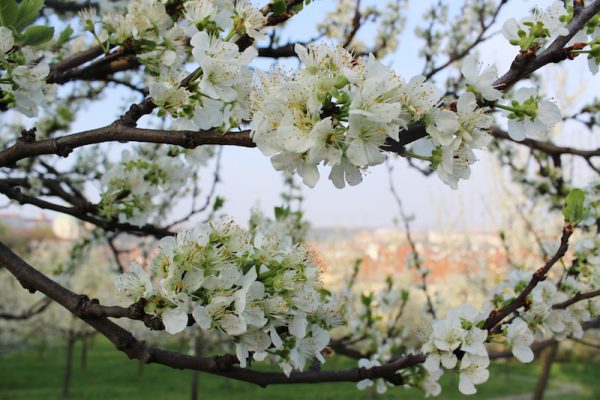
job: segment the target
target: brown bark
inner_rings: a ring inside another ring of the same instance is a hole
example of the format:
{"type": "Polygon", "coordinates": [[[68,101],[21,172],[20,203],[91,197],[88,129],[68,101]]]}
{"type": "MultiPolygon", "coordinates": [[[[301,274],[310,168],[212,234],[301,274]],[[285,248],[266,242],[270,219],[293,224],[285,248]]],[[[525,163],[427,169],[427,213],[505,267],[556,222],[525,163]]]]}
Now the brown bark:
{"type": "MultiPolygon", "coordinates": [[[[199,371],[196,370],[192,372],[191,394],[190,396],[191,400],[198,400],[199,390],[199,371]]],[[[194,340],[194,354],[200,358],[202,351],[202,338],[200,332],[196,330],[194,340]]]]}
{"type": "Polygon", "coordinates": [[[543,350],[540,357],[541,369],[536,388],[532,398],[532,400],[543,400],[545,391],[547,387],[549,380],[551,372],[551,368],[556,356],[558,348],[558,341],[549,347],[543,350]]]}
{"type": "Polygon", "coordinates": [[[81,342],[82,345],[80,363],[80,370],[85,371],[87,367],[88,349],[88,343],[89,339],[85,338],[81,342]]]}
{"type": "Polygon", "coordinates": [[[66,364],[65,366],[64,377],[62,393],[62,397],[65,398],[69,397],[71,383],[72,377],[72,371],[73,359],[75,343],[75,338],[70,333],[67,340],[66,364]]]}
{"type": "Polygon", "coordinates": [[[137,372],[138,378],[141,378],[143,375],[145,363],[141,360],[140,361],[139,359],[137,372]]]}

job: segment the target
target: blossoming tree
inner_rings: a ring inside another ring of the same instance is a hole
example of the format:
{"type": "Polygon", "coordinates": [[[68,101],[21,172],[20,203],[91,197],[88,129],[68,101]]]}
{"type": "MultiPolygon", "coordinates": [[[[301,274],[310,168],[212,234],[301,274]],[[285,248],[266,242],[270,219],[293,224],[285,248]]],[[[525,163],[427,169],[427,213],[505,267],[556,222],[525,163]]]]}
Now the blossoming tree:
{"type": "Polygon", "coordinates": [[[403,0],[385,1],[368,6],[359,0],[341,0],[318,28],[320,40],[283,44],[280,38],[286,21],[310,10],[309,0],[278,0],[258,5],[245,0],[143,0],[88,3],[34,0],[0,0],[0,105],[6,116],[28,116],[26,126],[5,123],[0,138],[0,192],[8,200],[74,216],[106,232],[107,241],[122,233],[161,239],[149,266],[132,263],[116,281],[116,289],[130,301],[128,307],[104,304],[59,284],[0,243],[0,264],[30,292],[40,292],[74,314],[133,359],[175,367],[193,369],[261,385],[353,381],[361,388],[407,385],[422,388],[427,396],[440,394],[439,378],[446,370],[458,370],[460,392],[471,395],[487,379],[490,360],[511,355],[525,363],[533,361],[534,350],[568,337],[580,337],[586,328],[598,326],[600,313],[600,182],[588,181],[581,190],[573,187],[562,172],[562,160],[567,157],[583,159],[592,174],[599,174],[600,150],[555,145],[548,137],[549,128],[567,118],[581,120],[592,131],[598,120],[598,103],[589,105],[570,117],[563,114],[554,101],[546,98],[533,74],[552,63],[588,63],[591,74],[597,73],[600,60],[600,0],[553,2],[524,16],[504,19],[502,33],[514,49],[514,61],[506,72],[477,57],[476,49],[484,45],[508,1],[466,0],[457,19],[447,21],[447,6],[441,0],[426,15],[426,26],[416,32],[423,40],[424,74],[402,78],[380,61],[398,46],[397,38],[404,25],[403,0]],[[335,188],[361,184],[367,170],[383,163],[390,154],[396,154],[455,189],[477,166],[474,150],[491,149],[530,193],[544,198],[550,210],[562,209],[564,224],[559,244],[541,264],[513,270],[480,308],[465,304],[438,316],[429,298],[422,306],[431,314],[426,335],[397,327],[410,296],[392,283],[374,297],[362,294],[359,307],[352,299],[352,277],[342,293],[330,292],[320,280],[320,268],[297,228],[302,228],[291,209],[279,209],[275,223],[253,222],[247,230],[228,219],[215,219],[184,231],[173,228],[180,221],[166,222],[183,197],[195,199],[187,219],[209,206],[196,206],[198,171],[215,152],[209,145],[255,147],[272,161],[274,169],[299,175],[306,186],[313,187],[324,170],[335,188]],[[149,346],[112,320],[120,318],[141,321],[147,328],[177,334],[193,324],[204,331],[224,333],[235,343],[231,354],[215,357],[197,357],[149,346]],[[72,133],[71,125],[80,110],[92,104],[113,84],[143,96],[118,118],[92,130],[72,133]],[[318,365],[326,361],[327,349],[359,359],[356,369],[321,371],[318,365]],[[257,68],[254,59],[296,57],[302,66],[292,71],[279,66],[264,70],[257,68]],[[252,369],[252,362],[267,359],[279,365],[281,373],[252,369]],[[514,148],[527,148],[538,166],[521,165],[514,148]],[[359,40],[362,27],[374,23],[377,32],[369,44],[359,40]],[[332,329],[349,321],[352,332],[332,337],[332,329]],[[490,352],[488,343],[502,344],[508,352],[490,352]],[[448,74],[443,88],[434,83],[442,71],[448,74]],[[119,158],[107,149],[123,148],[119,158]],[[93,190],[100,193],[98,201],[91,200],[93,190]]]}

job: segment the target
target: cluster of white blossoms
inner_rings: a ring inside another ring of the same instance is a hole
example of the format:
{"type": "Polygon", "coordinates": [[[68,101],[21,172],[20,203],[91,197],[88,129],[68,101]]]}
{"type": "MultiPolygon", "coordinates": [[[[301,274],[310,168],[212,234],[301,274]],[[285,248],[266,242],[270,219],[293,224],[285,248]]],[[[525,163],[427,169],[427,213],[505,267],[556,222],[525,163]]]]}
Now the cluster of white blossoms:
{"type": "Polygon", "coordinates": [[[177,198],[187,188],[187,184],[194,175],[189,172],[192,167],[196,168],[206,164],[212,154],[212,149],[203,146],[193,150],[182,150],[178,148],[171,148],[164,146],[142,145],[136,147],[134,151],[124,150],[121,155],[121,160],[112,165],[101,178],[102,192],[99,207],[100,214],[110,219],[115,218],[120,222],[127,222],[137,225],[142,225],[163,217],[167,209],[157,213],[157,204],[173,204],[172,199],[177,198]]]}
{"type": "Polygon", "coordinates": [[[299,173],[306,185],[313,187],[320,177],[317,165],[323,163],[332,168],[329,177],[337,188],[343,188],[346,182],[353,186],[362,181],[362,169],[382,163],[385,157],[380,147],[390,138],[399,140],[400,129],[407,129],[410,124],[422,119],[440,100],[441,94],[435,86],[426,82],[424,77],[416,76],[407,83],[385,67],[371,55],[367,61],[356,59],[345,49],[326,45],[305,47],[296,44],[295,51],[305,67],[290,75],[277,70],[262,80],[253,99],[254,114],[252,125],[252,136],[259,149],[266,155],[271,156],[274,169],[299,173]]]}
{"type": "MultiPolygon", "coordinates": [[[[296,44],[296,53],[305,67],[291,74],[276,70],[262,76],[252,95],[253,108],[252,133],[253,140],[265,155],[270,156],[275,169],[299,174],[306,185],[313,187],[320,179],[319,164],[331,167],[329,178],[337,188],[343,188],[345,184],[356,185],[362,181],[362,173],[368,167],[382,163],[385,159],[383,147],[389,139],[398,141],[404,131],[417,124],[423,124],[429,136],[417,142],[404,154],[427,161],[445,183],[456,190],[459,179],[467,179],[470,175],[470,167],[476,160],[473,149],[483,149],[491,139],[489,131],[494,122],[489,108],[480,106],[479,99],[492,102],[499,100],[503,94],[493,86],[497,75],[496,66],[491,66],[483,70],[474,56],[466,57],[462,70],[468,90],[459,96],[456,102],[446,106],[440,103],[442,93],[422,76],[417,76],[406,82],[384,66],[371,55],[367,60],[357,59],[343,48],[324,45],[305,47],[296,44]]],[[[509,111],[509,133],[516,141],[527,137],[540,138],[549,126],[560,121],[560,112],[554,104],[539,98],[533,89],[520,89],[515,95],[510,106],[497,104],[496,107],[509,111]]]]}
{"type": "MultiPolygon", "coordinates": [[[[438,380],[444,369],[456,369],[459,373],[459,390],[464,394],[476,394],[475,385],[488,381],[490,359],[485,343],[491,340],[501,342],[510,347],[515,358],[524,363],[533,362],[534,356],[531,346],[535,340],[542,340],[551,337],[562,340],[569,336],[579,338],[583,335],[582,322],[591,320],[600,316],[600,301],[597,297],[577,302],[566,307],[553,307],[579,294],[600,288],[599,275],[600,259],[584,260],[587,270],[579,268],[575,275],[567,276],[559,282],[549,280],[539,283],[528,296],[527,307],[517,310],[517,316],[505,324],[501,325],[499,333],[490,336],[487,330],[481,329],[489,313],[481,312],[467,304],[448,311],[445,319],[433,321],[431,334],[421,349],[427,356],[424,366],[433,382],[438,380]]],[[[493,306],[500,309],[514,299],[525,287],[531,279],[531,274],[513,270],[508,280],[493,290],[493,299],[484,306],[484,310],[491,310],[493,306]]]]}
{"type": "Polygon", "coordinates": [[[432,322],[432,332],[427,342],[422,345],[422,350],[427,356],[424,366],[433,379],[439,379],[442,373],[442,368],[451,369],[458,367],[459,373],[459,390],[464,394],[472,394],[476,393],[475,385],[486,382],[489,376],[488,366],[490,362],[485,343],[488,337],[488,332],[480,328],[486,316],[470,305],[466,304],[449,310],[445,319],[432,322]],[[463,354],[459,361],[457,354],[463,354]]]}
{"type": "MultiPolygon", "coordinates": [[[[488,133],[494,122],[490,107],[507,111],[508,132],[513,139],[542,138],[549,127],[561,120],[560,112],[554,104],[541,98],[533,88],[518,88],[509,104],[499,104],[503,94],[493,85],[498,73],[495,65],[483,69],[475,56],[465,58],[462,68],[466,90],[455,99],[447,98],[443,104],[441,91],[420,75],[406,81],[385,67],[371,55],[366,60],[355,56],[341,47],[322,45],[294,48],[304,67],[292,74],[276,70],[256,74],[249,66],[258,53],[253,46],[241,51],[235,41],[246,34],[253,39],[262,39],[270,11],[262,11],[245,0],[187,0],[177,8],[156,0],[134,0],[99,16],[92,10],[80,13],[80,22],[84,30],[91,33],[106,52],[118,45],[120,52],[132,53],[145,66],[144,82],[160,115],[188,121],[186,128],[196,130],[216,129],[225,132],[251,120],[253,139],[261,151],[271,157],[275,169],[299,173],[306,185],[313,187],[320,178],[319,165],[330,167],[329,178],[337,188],[360,183],[366,169],[384,161],[386,143],[401,139],[403,131],[422,126],[429,135],[406,150],[405,155],[427,161],[445,183],[456,189],[460,179],[467,179],[477,158],[473,150],[483,149],[492,138],[488,133]]],[[[2,42],[0,63],[7,68],[0,89],[8,94],[4,100],[27,115],[35,115],[38,106],[47,101],[53,87],[44,83],[50,68],[26,46],[14,46],[15,38],[8,28],[0,27],[2,42]]],[[[557,35],[566,34],[566,26],[573,17],[573,10],[557,2],[544,12],[537,11],[522,21],[509,20],[505,25],[504,34],[524,51],[550,43],[557,35]]],[[[600,59],[600,45],[597,32],[598,18],[594,18],[573,40],[587,42],[591,50],[574,50],[588,53],[590,60],[600,59]]],[[[347,27],[354,10],[347,2],[340,2],[339,29],[347,27]]],[[[399,3],[388,3],[395,15],[399,12],[399,3]]],[[[382,13],[378,8],[367,8],[368,15],[382,13]]],[[[327,32],[336,38],[342,33],[327,32]]]]}
{"type": "MultiPolygon", "coordinates": [[[[536,50],[540,48],[545,48],[555,39],[560,36],[564,36],[569,33],[567,26],[573,20],[575,10],[571,3],[566,9],[563,1],[555,1],[545,10],[534,9],[533,14],[518,21],[512,17],[504,23],[502,32],[512,45],[519,46],[522,51],[536,50]]],[[[600,24],[600,17],[596,15],[579,31],[568,41],[567,46],[572,46],[576,44],[583,44],[591,48],[587,50],[575,49],[574,54],[588,54],[588,63],[590,71],[595,75],[598,71],[598,66],[600,62],[600,30],[597,29],[600,24]]]]}
{"type": "MultiPolygon", "coordinates": [[[[579,294],[594,291],[600,289],[600,259],[597,253],[598,244],[588,239],[577,243],[575,254],[576,259],[570,271],[559,281],[549,280],[541,282],[533,289],[528,297],[527,307],[518,310],[518,316],[509,323],[501,326],[502,333],[505,337],[506,344],[511,346],[513,354],[520,361],[525,363],[532,362],[534,355],[530,346],[536,340],[542,340],[551,337],[562,340],[569,336],[577,338],[581,338],[583,334],[582,323],[597,318],[600,314],[600,300],[596,297],[576,302],[566,307],[555,307],[579,294]]],[[[531,275],[521,272],[512,272],[510,280],[494,290],[492,304],[499,306],[504,305],[523,289],[531,279],[531,275]]]]}
{"type": "Polygon", "coordinates": [[[313,255],[305,245],[286,246],[275,237],[257,230],[252,234],[230,221],[225,220],[188,231],[181,232],[175,237],[164,238],[160,241],[158,254],[153,258],[152,271],[148,273],[135,263],[117,281],[118,290],[134,302],[142,298],[147,299],[146,312],[161,317],[167,331],[174,334],[188,327],[190,313],[197,324],[204,330],[219,330],[235,340],[236,354],[241,366],[245,367],[250,354],[257,361],[269,356],[288,374],[294,369],[302,370],[309,361],[316,359],[325,362],[321,352],[330,341],[328,329],[341,322],[341,314],[332,296],[324,289],[320,280],[320,267],[315,263],[313,255]]]}
{"type": "Polygon", "coordinates": [[[489,113],[490,108],[478,106],[478,97],[488,101],[497,101],[503,94],[492,85],[497,77],[497,70],[495,66],[490,66],[483,70],[475,56],[468,56],[465,60],[461,71],[465,79],[467,91],[459,96],[454,107],[438,107],[431,110],[424,118],[425,128],[429,136],[414,143],[410,151],[417,157],[431,162],[431,167],[435,169],[440,179],[454,189],[458,188],[458,180],[470,178],[470,166],[478,161],[472,149],[482,149],[491,141],[489,130],[495,121],[489,113]]]}
{"type": "Polygon", "coordinates": [[[555,1],[545,10],[534,9],[533,15],[525,17],[518,21],[514,18],[509,19],[504,23],[502,32],[505,37],[512,45],[518,46],[525,52],[534,46],[539,47],[543,47],[551,42],[559,36],[569,34],[564,22],[564,17],[568,14],[563,2],[559,1],[555,1]]]}
{"type": "Polygon", "coordinates": [[[116,44],[135,49],[138,54],[137,58],[146,66],[149,91],[153,101],[159,108],[159,115],[169,115],[191,119],[196,129],[205,130],[216,128],[226,131],[239,125],[250,116],[248,108],[252,77],[248,64],[257,55],[256,48],[250,47],[241,53],[234,40],[245,34],[255,39],[261,38],[263,28],[267,21],[266,17],[248,1],[218,0],[192,0],[184,2],[182,8],[169,16],[165,4],[152,0],[136,0],[128,3],[126,15],[118,12],[105,14],[100,21],[101,28],[96,32],[96,16],[87,12],[81,15],[82,25],[95,36],[101,44],[116,44]],[[188,76],[185,66],[189,62],[200,66],[193,75],[188,76]],[[188,81],[186,85],[180,84],[187,75],[188,81]]]}
{"type": "Polygon", "coordinates": [[[484,304],[481,312],[469,305],[449,310],[445,318],[432,323],[431,333],[421,349],[427,356],[424,366],[433,382],[441,376],[442,369],[458,369],[460,374],[459,389],[463,394],[476,394],[475,385],[486,382],[489,376],[488,368],[490,361],[488,352],[485,346],[485,342],[503,343],[511,348],[515,358],[527,364],[535,358],[531,347],[534,342],[550,338],[562,340],[568,337],[581,338],[583,334],[582,323],[600,317],[600,298],[594,296],[586,297],[585,293],[593,293],[600,288],[600,254],[598,250],[600,243],[595,226],[586,224],[588,219],[592,219],[595,224],[600,216],[600,183],[596,182],[588,186],[585,191],[575,189],[569,197],[579,197],[574,206],[567,201],[567,207],[575,208],[574,213],[564,212],[567,220],[576,214],[578,219],[569,223],[579,224],[583,237],[576,243],[572,264],[565,272],[551,276],[536,285],[528,294],[523,304],[508,321],[496,328],[488,327],[489,331],[484,329],[485,323],[492,310],[501,310],[515,300],[532,281],[532,273],[519,270],[512,270],[507,279],[492,290],[489,298],[484,304]]]}
{"type": "Polygon", "coordinates": [[[38,52],[34,51],[35,47],[40,45],[50,40],[53,34],[53,28],[42,26],[30,26],[35,20],[39,11],[43,6],[43,2],[24,2],[3,5],[4,12],[0,26],[0,91],[2,95],[0,101],[0,109],[14,108],[27,117],[33,117],[37,116],[39,108],[44,106],[47,102],[53,98],[56,90],[55,85],[47,84],[46,79],[49,73],[49,65],[43,59],[38,52]]]}

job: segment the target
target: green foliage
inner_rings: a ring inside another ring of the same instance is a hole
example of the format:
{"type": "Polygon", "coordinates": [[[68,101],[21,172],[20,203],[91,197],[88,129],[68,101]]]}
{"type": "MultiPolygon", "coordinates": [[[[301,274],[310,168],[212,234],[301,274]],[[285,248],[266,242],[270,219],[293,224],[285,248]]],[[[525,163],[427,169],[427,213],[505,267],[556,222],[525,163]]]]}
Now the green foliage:
{"type": "Polygon", "coordinates": [[[33,23],[37,18],[40,12],[44,5],[44,0],[24,0],[19,3],[18,8],[18,16],[14,24],[15,29],[21,31],[25,28],[33,23]]]}
{"type": "Polygon", "coordinates": [[[408,290],[404,289],[402,289],[401,292],[401,294],[403,302],[405,302],[409,300],[410,292],[408,290]]]}
{"type": "Polygon", "coordinates": [[[575,225],[582,221],[586,216],[588,211],[584,205],[585,199],[585,192],[580,189],[573,189],[566,197],[565,205],[563,209],[563,214],[566,222],[575,225]]]}
{"type": "Polygon", "coordinates": [[[19,7],[15,0],[0,0],[0,24],[7,27],[12,26],[16,23],[19,13],[19,7]]]}
{"type": "Polygon", "coordinates": [[[71,27],[69,24],[60,34],[57,40],[57,45],[59,48],[63,46],[73,38],[72,34],[73,35],[74,31],[71,27]]]}
{"type": "Polygon", "coordinates": [[[40,25],[30,26],[38,17],[40,12],[44,5],[44,0],[24,0],[18,3],[14,0],[0,0],[0,25],[12,29],[17,43],[22,46],[35,46],[43,44],[51,40],[54,33],[54,27],[40,25]]]}
{"type": "Polygon", "coordinates": [[[271,9],[275,15],[280,15],[286,12],[287,8],[286,0],[274,0],[271,5],[271,9]]]}
{"type": "Polygon", "coordinates": [[[23,33],[21,44],[24,46],[36,46],[47,42],[53,38],[54,28],[46,26],[36,25],[38,26],[32,26],[27,29],[23,33]]]}
{"type": "Polygon", "coordinates": [[[213,205],[213,212],[217,211],[222,208],[225,202],[225,198],[220,196],[216,196],[213,205]]]}

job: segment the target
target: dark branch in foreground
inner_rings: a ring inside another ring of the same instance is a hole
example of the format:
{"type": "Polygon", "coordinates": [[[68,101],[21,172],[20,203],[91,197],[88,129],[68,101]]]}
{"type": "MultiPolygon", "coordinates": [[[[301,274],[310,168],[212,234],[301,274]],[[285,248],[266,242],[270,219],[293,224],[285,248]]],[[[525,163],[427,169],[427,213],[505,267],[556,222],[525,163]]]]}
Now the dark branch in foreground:
{"type": "MultiPolygon", "coordinates": [[[[206,358],[190,356],[147,346],[133,337],[131,333],[110,321],[107,316],[92,317],[88,316],[95,307],[93,302],[85,296],[74,293],[58,284],[29,265],[0,242],[0,263],[17,278],[23,287],[31,292],[40,291],[87,323],[113,343],[115,347],[132,359],[137,359],[145,363],[157,363],[176,368],[193,369],[265,386],[272,384],[300,383],[335,382],[344,381],[357,382],[364,379],[373,379],[381,377],[399,383],[395,371],[421,363],[425,360],[425,355],[409,355],[398,360],[371,369],[355,368],[338,371],[316,371],[294,372],[288,377],[282,373],[257,371],[235,367],[237,360],[235,356],[229,355],[206,358]]],[[[104,309],[108,313],[121,313],[120,308],[109,307],[104,309]]]]}
{"type": "Polygon", "coordinates": [[[176,145],[191,149],[201,145],[229,145],[249,147],[256,147],[249,135],[249,131],[245,131],[223,134],[216,131],[179,131],[144,129],[122,125],[114,124],[105,127],[55,138],[37,141],[27,141],[20,139],[12,146],[0,152],[0,167],[7,167],[21,159],[36,156],[54,154],[66,157],[76,148],[88,145],[113,141],[126,142],[127,141],[176,145]]]}
{"type": "Polygon", "coordinates": [[[94,2],[88,1],[82,3],[61,1],[59,0],[45,0],[44,6],[51,8],[55,11],[60,13],[63,12],[77,12],[81,11],[85,9],[93,8],[97,8],[98,4],[94,2]]]}
{"type": "MultiPolygon", "coordinates": [[[[147,346],[133,336],[130,332],[110,321],[108,317],[127,317],[158,325],[159,321],[145,321],[146,315],[143,311],[143,301],[134,304],[128,308],[103,306],[83,295],[79,295],[58,284],[28,264],[0,242],[0,264],[13,274],[24,288],[32,292],[39,291],[58,303],[95,329],[113,343],[117,349],[123,352],[131,359],[137,359],[145,363],[157,363],[176,368],[193,369],[256,384],[263,387],[272,384],[310,383],[347,381],[356,382],[365,379],[383,378],[395,384],[402,384],[402,378],[395,372],[425,362],[425,354],[410,354],[371,369],[357,368],[335,371],[310,370],[303,372],[293,372],[289,377],[282,373],[258,371],[236,367],[237,361],[236,356],[230,355],[203,358],[190,356],[147,346]]],[[[508,357],[512,356],[503,353],[491,354],[492,358],[508,357]]],[[[562,240],[567,242],[571,232],[566,228],[562,240]]],[[[548,264],[562,254],[564,250],[560,249],[548,264]]],[[[596,326],[596,320],[587,325],[596,326]]],[[[546,272],[551,266],[543,268],[546,272]]]]}

